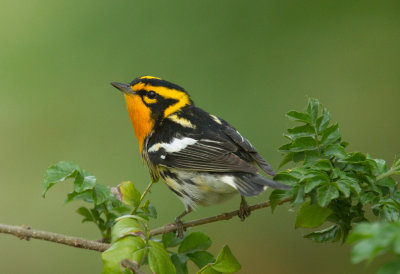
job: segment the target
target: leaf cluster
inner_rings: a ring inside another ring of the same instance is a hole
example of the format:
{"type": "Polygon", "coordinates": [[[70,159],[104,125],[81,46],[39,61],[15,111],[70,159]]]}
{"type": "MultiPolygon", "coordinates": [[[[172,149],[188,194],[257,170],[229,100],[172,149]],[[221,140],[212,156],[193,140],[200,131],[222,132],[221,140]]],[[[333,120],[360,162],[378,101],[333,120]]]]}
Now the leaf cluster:
{"type": "Polygon", "coordinates": [[[92,222],[96,224],[102,235],[102,241],[111,242],[111,247],[101,254],[104,265],[102,273],[133,273],[130,269],[124,267],[123,262],[127,260],[140,272],[144,269],[154,273],[188,273],[187,263],[191,260],[199,269],[199,273],[232,273],[240,270],[240,265],[230,250],[228,246],[224,247],[216,258],[206,250],[211,246],[211,241],[208,236],[200,232],[186,233],[183,239],[177,238],[174,233],[165,234],[160,238],[150,236],[149,224],[150,218],[157,218],[157,210],[151,205],[149,200],[144,201],[145,192],[141,193],[131,181],[122,182],[117,187],[109,188],[98,183],[95,177],[74,163],[63,161],[49,167],[45,173],[43,198],[49,189],[56,184],[70,179],[73,184],[73,191],[67,195],[66,203],[73,201],[83,201],[89,204],[89,207],[81,207],[76,211],[85,218],[81,222],[92,222]]]}
{"type": "Polygon", "coordinates": [[[328,110],[320,104],[317,99],[309,98],[306,112],[290,111],[286,117],[300,124],[289,129],[285,135],[289,142],[279,148],[284,156],[281,166],[291,163],[293,167],[277,174],[275,180],[292,186],[292,190],[274,190],[270,196],[271,205],[273,210],[284,198],[291,197],[292,206],[300,205],[295,224],[295,228],[321,228],[318,230],[304,236],[316,242],[326,242],[345,241],[349,233],[355,225],[361,222],[375,221],[390,222],[398,221],[400,205],[398,183],[391,177],[400,172],[400,161],[395,162],[389,170],[384,160],[373,158],[367,154],[360,152],[350,152],[346,150],[348,143],[342,140],[338,124],[331,122],[331,116],[328,110]]]}
{"type": "Polygon", "coordinates": [[[69,180],[73,185],[73,191],[68,194],[65,203],[73,201],[85,201],[90,206],[81,206],[75,211],[83,217],[82,222],[92,222],[97,226],[102,236],[102,241],[106,242],[110,242],[111,238],[111,229],[115,223],[115,219],[123,214],[127,214],[133,210],[136,210],[137,214],[143,218],[156,218],[157,214],[155,208],[146,201],[139,209],[140,197],[140,192],[135,189],[132,182],[124,182],[114,188],[110,188],[104,185],[98,183],[96,177],[85,170],[81,169],[78,165],[72,162],[62,161],[49,167],[46,171],[44,181],[44,186],[42,195],[44,198],[49,189],[56,184],[69,180]]]}

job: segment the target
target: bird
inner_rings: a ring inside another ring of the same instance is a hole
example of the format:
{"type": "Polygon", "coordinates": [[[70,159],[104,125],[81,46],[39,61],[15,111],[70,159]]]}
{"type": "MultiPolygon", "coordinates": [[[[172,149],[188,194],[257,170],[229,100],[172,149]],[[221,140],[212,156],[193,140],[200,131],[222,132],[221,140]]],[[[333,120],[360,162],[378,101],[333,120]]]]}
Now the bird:
{"type": "Polygon", "coordinates": [[[112,86],[123,92],[127,108],[138,143],[142,160],[147,164],[153,183],[161,178],[171,191],[175,193],[185,206],[185,211],[175,218],[176,232],[179,237],[183,238],[183,227],[182,218],[199,206],[208,206],[225,201],[239,192],[241,200],[238,216],[242,221],[251,214],[245,197],[257,196],[268,187],[287,190],[291,187],[275,181],[262,175],[261,171],[271,176],[276,175],[270,164],[257,152],[256,148],[231,125],[221,118],[207,112],[196,106],[185,89],[178,85],[154,76],[140,76],[127,84],[116,82],[111,82],[112,86]]]}

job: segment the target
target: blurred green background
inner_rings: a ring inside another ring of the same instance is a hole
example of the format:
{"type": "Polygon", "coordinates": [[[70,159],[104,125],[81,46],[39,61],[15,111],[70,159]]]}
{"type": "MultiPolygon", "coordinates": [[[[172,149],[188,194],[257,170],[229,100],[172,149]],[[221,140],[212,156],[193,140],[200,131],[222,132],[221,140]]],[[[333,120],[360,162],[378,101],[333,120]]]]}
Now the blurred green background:
{"type": "MultiPolygon", "coordinates": [[[[329,108],[335,121],[339,122],[344,139],[350,142],[350,150],[359,150],[391,162],[400,151],[400,108],[400,1],[249,1],[229,0],[121,1],[53,0],[2,0],[0,14],[0,209],[1,223],[30,226],[34,228],[93,239],[101,237],[92,224],[80,224],[81,219],[74,211],[80,203],[61,204],[72,185],[64,184],[51,189],[46,199],[41,198],[42,180],[46,167],[61,160],[72,160],[95,175],[100,183],[113,186],[124,180],[133,180],[142,191],[149,180],[147,168],[141,164],[137,145],[121,94],[108,84],[112,81],[127,82],[140,75],[158,76],[181,85],[189,91],[197,105],[229,121],[248,137],[266,159],[276,168],[282,158],[276,149],[284,143],[283,133],[291,124],[284,116],[291,109],[301,110],[305,107],[307,95],[316,97],[329,108]]],[[[350,247],[338,244],[317,244],[302,238],[306,231],[294,230],[294,213],[283,205],[272,215],[270,209],[256,212],[243,224],[237,219],[196,228],[209,234],[213,240],[212,253],[216,253],[227,242],[242,264],[242,273],[374,273],[379,266],[379,260],[368,266],[350,264],[350,247]]],[[[0,273],[100,273],[102,266],[99,253],[36,240],[28,242],[6,235],[0,235],[0,273]]],[[[161,182],[153,188],[151,198],[159,212],[159,218],[151,223],[153,228],[170,221],[183,209],[182,203],[161,182]]],[[[188,218],[202,217],[237,208],[240,200],[237,196],[228,203],[208,208],[201,208],[188,218]]],[[[267,192],[256,199],[250,199],[251,204],[268,198],[267,192]]]]}

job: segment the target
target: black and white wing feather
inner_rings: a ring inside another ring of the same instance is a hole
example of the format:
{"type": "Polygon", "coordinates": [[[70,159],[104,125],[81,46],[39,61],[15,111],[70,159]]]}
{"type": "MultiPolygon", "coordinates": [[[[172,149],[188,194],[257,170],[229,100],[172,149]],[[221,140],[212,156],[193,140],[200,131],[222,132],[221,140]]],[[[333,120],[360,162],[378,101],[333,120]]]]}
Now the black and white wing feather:
{"type": "Polygon", "coordinates": [[[157,143],[148,148],[148,156],[152,163],[172,168],[176,168],[195,171],[216,172],[238,172],[257,173],[257,168],[253,165],[245,161],[235,154],[238,149],[238,147],[233,143],[218,137],[219,136],[209,136],[201,138],[200,136],[190,136],[192,137],[173,138],[170,143],[157,143]]]}

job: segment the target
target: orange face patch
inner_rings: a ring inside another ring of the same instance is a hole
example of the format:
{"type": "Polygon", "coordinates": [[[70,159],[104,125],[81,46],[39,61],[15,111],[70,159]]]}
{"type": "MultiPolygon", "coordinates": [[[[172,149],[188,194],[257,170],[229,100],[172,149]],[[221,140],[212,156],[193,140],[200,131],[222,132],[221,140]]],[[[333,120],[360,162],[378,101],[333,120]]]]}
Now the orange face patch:
{"type": "Polygon", "coordinates": [[[134,129],[135,134],[138,140],[140,151],[141,153],[143,148],[143,143],[145,139],[150,133],[154,126],[154,121],[151,116],[151,111],[143,102],[139,95],[135,95],[125,94],[125,99],[128,110],[129,115],[134,129]]]}

